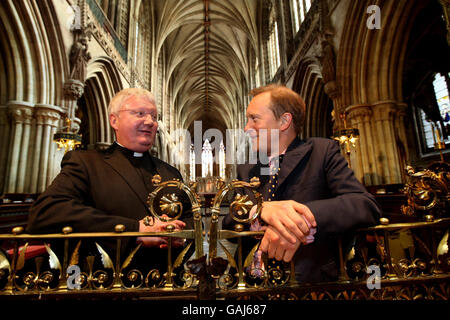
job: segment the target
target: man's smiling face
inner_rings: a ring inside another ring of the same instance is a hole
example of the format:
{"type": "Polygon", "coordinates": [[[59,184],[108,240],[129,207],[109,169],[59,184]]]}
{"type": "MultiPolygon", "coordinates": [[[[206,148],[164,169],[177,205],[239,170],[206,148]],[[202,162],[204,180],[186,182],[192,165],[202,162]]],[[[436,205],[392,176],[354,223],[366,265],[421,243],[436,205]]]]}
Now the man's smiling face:
{"type": "Polygon", "coordinates": [[[157,119],[157,109],[155,105],[149,101],[147,97],[138,95],[127,98],[124,102],[120,110],[116,113],[110,114],[110,122],[116,133],[117,142],[123,146],[135,152],[146,152],[151,148],[154,142],[158,126],[157,119]]]}

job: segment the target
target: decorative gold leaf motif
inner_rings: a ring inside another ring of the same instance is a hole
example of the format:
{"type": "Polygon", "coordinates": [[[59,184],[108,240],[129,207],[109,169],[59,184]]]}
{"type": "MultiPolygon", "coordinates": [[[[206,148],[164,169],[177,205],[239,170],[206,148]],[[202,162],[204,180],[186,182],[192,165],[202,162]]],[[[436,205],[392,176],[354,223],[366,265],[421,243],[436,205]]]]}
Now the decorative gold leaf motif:
{"type": "Polygon", "coordinates": [[[9,262],[7,258],[1,250],[0,251],[0,270],[8,270],[8,273],[12,272],[11,271],[11,267],[9,262]]]}
{"type": "Polygon", "coordinates": [[[49,264],[51,269],[60,270],[61,272],[61,265],[59,260],[57,256],[56,255],[47,244],[44,244],[48,254],[49,254],[49,264]]]}
{"type": "Polygon", "coordinates": [[[230,211],[232,212],[236,212],[237,215],[241,217],[246,215],[254,205],[252,201],[248,199],[250,198],[246,195],[237,194],[234,201],[230,204],[230,211]]]}
{"type": "Polygon", "coordinates": [[[449,234],[449,230],[447,230],[445,234],[441,240],[438,246],[437,250],[437,254],[438,256],[448,254],[449,250],[448,243],[449,234]]]}
{"type": "Polygon", "coordinates": [[[187,246],[186,246],[178,256],[175,261],[173,267],[176,268],[180,266],[182,262],[184,257],[192,245],[193,242],[192,242],[187,246]]]}
{"type": "Polygon", "coordinates": [[[79,249],[81,244],[81,240],[79,240],[71,256],[70,263],[69,265],[78,265],[79,261],[79,249]]]}
{"type": "Polygon", "coordinates": [[[229,263],[231,267],[236,268],[237,270],[237,266],[236,262],[231,254],[221,242],[218,242],[221,246],[227,257],[229,263]]]}
{"type": "Polygon", "coordinates": [[[142,242],[140,242],[136,248],[130,253],[124,262],[121,269],[123,270],[124,269],[129,266],[129,265],[134,257],[134,256],[138,250],[139,250],[142,245],[142,242]]]}
{"type": "Polygon", "coordinates": [[[114,266],[112,261],[109,256],[100,245],[97,242],[95,243],[99,252],[101,256],[102,263],[104,267],[105,268],[109,268],[113,270],[114,272],[114,266]]]}
{"type": "Polygon", "coordinates": [[[20,270],[24,267],[25,261],[25,256],[26,250],[28,246],[28,242],[21,248],[23,249],[19,250],[19,256],[17,261],[16,270],[20,270]]]}
{"type": "Polygon", "coordinates": [[[246,258],[244,264],[244,269],[251,265],[251,264],[253,260],[253,256],[254,258],[255,253],[259,247],[260,243],[259,241],[252,249],[246,258]]]}
{"type": "Polygon", "coordinates": [[[182,205],[180,201],[178,201],[178,197],[173,193],[167,196],[163,196],[160,201],[160,205],[161,211],[162,213],[167,215],[170,217],[177,216],[182,208],[182,205]]]}

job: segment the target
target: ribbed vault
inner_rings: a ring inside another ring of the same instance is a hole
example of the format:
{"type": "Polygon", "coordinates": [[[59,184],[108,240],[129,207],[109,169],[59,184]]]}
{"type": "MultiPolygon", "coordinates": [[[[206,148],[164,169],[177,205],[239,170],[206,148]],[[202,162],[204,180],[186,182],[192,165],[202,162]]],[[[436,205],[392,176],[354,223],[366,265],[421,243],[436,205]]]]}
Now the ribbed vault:
{"type": "Polygon", "coordinates": [[[154,1],[156,37],[155,50],[156,58],[165,53],[167,75],[165,79],[166,88],[171,88],[170,101],[173,110],[177,110],[178,118],[178,125],[192,132],[194,121],[201,120],[203,131],[213,127],[222,131],[225,137],[225,129],[239,126],[236,114],[244,109],[246,102],[241,99],[247,95],[251,66],[251,61],[256,55],[258,44],[256,21],[258,1],[225,0],[220,1],[202,0],[189,0],[185,1],[169,0],[167,1],[154,1]]]}

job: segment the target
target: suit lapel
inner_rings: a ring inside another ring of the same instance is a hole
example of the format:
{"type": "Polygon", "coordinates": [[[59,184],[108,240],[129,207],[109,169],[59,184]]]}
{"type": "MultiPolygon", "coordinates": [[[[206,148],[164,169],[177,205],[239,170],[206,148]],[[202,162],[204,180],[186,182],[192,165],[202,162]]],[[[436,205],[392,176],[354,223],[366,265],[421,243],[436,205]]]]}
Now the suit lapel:
{"type": "Polygon", "coordinates": [[[166,166],[158,164],[158,160],[160,162],[162,161],[150,155],[150,158],[152,162],[153,169],[154,171],[153,172],[154,174],[158,174],[161,178],[162,183],[163,182],[168,180],[172,180],[176,178],[166,169],[166,166]]]}
{"type": "Polygon", "coordinates": [[[312,145],[298,139],[295,139],[288,148],[285,154],[282,162],[280,171],[278,175],[277,185],[275,191],[279,188],[279,187],[286,179],[294,169],[301,161],[312,149],[312,145]]]}
{"type": "Polygon", "coordinates": [[[115,149],[110,153],[106,153],[104,157],[104,161],[109,165],[122,177],[124,181],[143,204],[147,209],[146,199],[147,201],[148,192],[141,177],[136,170],[132,165],[129,160],[124,156],[120,150],[115,149]]]}
{"type": "Polygon", "coordinates": [[[269,175],[261,175],[261,171],[262,167],[260,163],[258,162],[259,163],[255,165],[251,164],[246,164],[240,165],[240,169],[239,172],[240,176],[239,179],[243,181],[249,181],[254,177],[258,177],[260,180],[260,185],[256,190],[261,193],[265,200],[267,195],[266,188],[265,187],[269,179],[269,175]]]}

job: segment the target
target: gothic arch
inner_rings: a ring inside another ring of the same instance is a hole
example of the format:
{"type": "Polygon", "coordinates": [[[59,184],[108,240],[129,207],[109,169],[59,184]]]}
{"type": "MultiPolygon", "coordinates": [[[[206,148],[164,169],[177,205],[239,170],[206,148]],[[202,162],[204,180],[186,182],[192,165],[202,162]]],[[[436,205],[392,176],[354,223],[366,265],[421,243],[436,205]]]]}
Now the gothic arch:
{"type": "Polygon", "coordinates": [[[80,127],[89,128],[89,134],[90,138],[88,144],[88,148],[92,148],[99,143],[111,143],[114,139],[114,134],[109,124],[108,111],[108,106],[110,101],[115,94],[123,88],[122,82],[119,73],[112,60],[106,57],[98,57],[89,63],[87,67],[87,76],[85,84],[83,99],[85,100],[87,114],[85,119],[89,122],[89,126],[85,124],[80,127]]]}
{"type": "Polygon", "coordinates": [[[331,99],[326,95],[322,78],[318,62],[312,58],[307,58],[299,62],[295,75],[292,89],[300,94],[304,98],[306,106],[306,111],[305,120],[302,133],[303,137],[329,137],[332,130],[331,116],[331,112],[333,105],[331,99]]]}
{"type": "Polygon", "coordinates": [[[402,156],[399,152],[399,146],[408,146],[404,122],[405,111],[407,106],[404,102],[403,87],[404,63],[407,46],[411,32],[411,27],[419,12],[428,5],[429,1],[378,1],[372,2],[367,0],[355,2],[348,11],[337,56],[336,79],[341,91],[339,98],[335,100],[336,115],[342,112],[348,113],[349,124],[359,129],[361,142],[356,151],[357,156],[352,157],[355,162],[354,170],[359,179],[367,185],[402,183],[403,172],[406,164],[402,162],[402,156]],[[380,16],[381,22],[380,29],[369,29],[366,24],[369,16],[366,11],[369,5],[377,5],[380,9],[380,16]]]}
{"type": "Polygon", "coordinates": [[[61,106],[63,98],[63,89],[61,85],[69,72],[69,67],[64,48],[61,32],[58,28],[60,24],[56,16],[52,4],[45,1],[18,1],[14,2],[2,2],[0,6],[0,14],[1,20],[0,27],[2,60],[4,58],[5,74],[21,76],[5,77],[9,80],[4,88],[2,84],[1,105],[10,100],[57,105],[61,106]]]}
{"type": "Polygon", "coordinates": [[[419,12],[429,1],[394,1],[358,1],[349,9],[343,31],[343,35],[337,58],[337,79],[342,87],[342,100],[341,104],[343,108],[356,104],[368,104],[383,101],[402,101],[402,87],[403,63],[412,23],[419,12]],[[374,4],[379,5],[381,14],[381,29],[369,29],[366,24],[368,16],[366,12],[368,6],[374,4]]]}
{"type": "Polygon", "coordinates": [[[65,55],[65,48],[59,21],[52,3],[47,1],[3,1],[0,5],[0,67],[2,75],[0,79],[0,179],[0,192],[11,193],[31,192],[31,193],[43,191],[53,178],[57,171],[56,146],[52,141],[52,135],[56,132],[61,115],[66,111],[62,84],[67,76],[69,69],[68,61],[65,55]]]}

